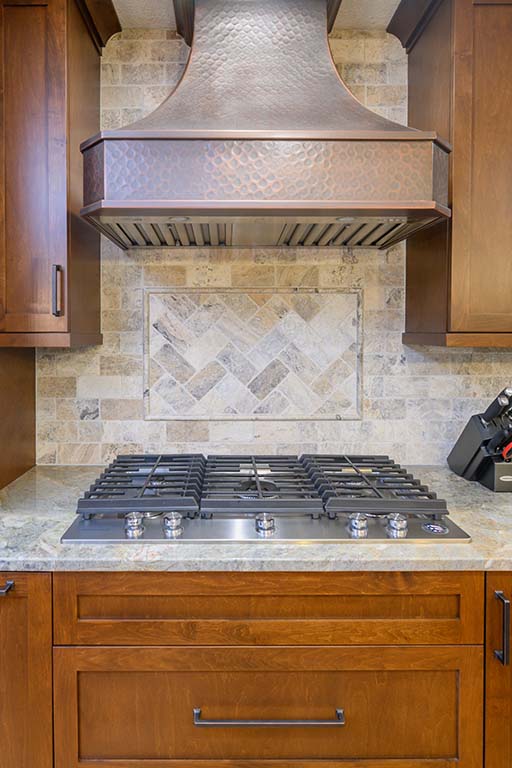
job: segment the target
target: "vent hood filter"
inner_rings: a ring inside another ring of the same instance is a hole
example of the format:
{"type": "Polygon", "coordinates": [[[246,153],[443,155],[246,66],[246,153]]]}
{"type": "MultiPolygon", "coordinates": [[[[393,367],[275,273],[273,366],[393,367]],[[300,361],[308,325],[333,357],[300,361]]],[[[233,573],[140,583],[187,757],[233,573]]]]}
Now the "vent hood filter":
{"type": "Polygon", "coordinates": [[[332,17],[333,0],[195,0],[192,49],[183,78],[168,99],[151,115],[120,130],[102,132],[81,145],[84,158],[84,217],[120,247],[212,246],[313,247],[339,246],[387,248],[423,228],[450,216],[448,205],[448,148],[434,134],[403,127],[369,111],[352,96],[337,74],[329,49],[327,33],[328,12],[332,17]]]}

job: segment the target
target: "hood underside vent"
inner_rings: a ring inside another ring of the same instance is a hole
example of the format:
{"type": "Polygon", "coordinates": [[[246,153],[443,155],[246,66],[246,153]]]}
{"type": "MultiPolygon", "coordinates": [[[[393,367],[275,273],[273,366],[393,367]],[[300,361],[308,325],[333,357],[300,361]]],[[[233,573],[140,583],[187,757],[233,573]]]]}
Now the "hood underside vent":
{"type": "Polygon", "coordinates": [[[185,74],[173,93],[154,113],[126,128],[101,133],[84,143],[84,217],[120,247],[365,247],[387,248],[421,229],[448,217],[448,147],[434,134],[400,126],[366,109],[352,96],[338,76],[330,54],[326,27],[337,0],[194,0],[179,0],[179,8],[194,14],[192,48],[185,74]]]}
{"type": "MultiPolygon", "coordinates": [[[[258,222],[240,220],[234,223],[218,223],[211,221],[192,223],[171,223],[155,220],[112,219],[106,217],[96,224],[101,232],[123,249],[161,247],[216,247],[251,246],[256,242],[262,247],[336,247],[389,248],[419,229],[419,222],[408,221],[406,217],[384,220],[380,218],[362,218],[350,219],[343,223],[289,223],[262,219],[258,222]]],[[[433,224],[438,220],[434,218],[423,220],[422,226],[433,224]]]]}

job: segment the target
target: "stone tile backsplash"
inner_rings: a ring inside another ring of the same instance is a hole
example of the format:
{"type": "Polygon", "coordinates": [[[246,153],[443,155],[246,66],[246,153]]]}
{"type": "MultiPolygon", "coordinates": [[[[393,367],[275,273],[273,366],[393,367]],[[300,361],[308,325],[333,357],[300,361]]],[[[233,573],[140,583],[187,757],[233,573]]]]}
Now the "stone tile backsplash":
{"type": "MultiPolygon", "coordinates": [[[[512,383],[512,350],[453,350],[403,347],[401,340],[404,323],[404,246],[386,252],[312,249],[169,249],[123,252],[104,240],[102,254],[102,346],[77,350],[39,350],[37,354],[37,419],[38,463],[43,464],[103,464],[121,452],[363,452],[388,453],[403,463],[442,463],[469,415],[478,410],[505,384],[512,383]],[[220,336],[214,342],[203,307],[226,305],[220,336]],[[176,337],[177,321],[193,324],[194,336],[176,337]],[[303,343],[313,328],[319,341],[316,349],[303,343]],[[238,392],[236,413],[229,413],[230,396],[238,392]],[[332,321],[332,336],[325,330],[332,321]],[[175,400],[181,390],[184,401],[175,400]]],[[[187,61],[188,49],[172,30],[126,30],[107,44],[102,65],[102,118],[105,129],[130,123],[153,110],[175,86],[187,61]]],[[[355,96],[382,115],[406,123],[406,59],[398,40],[381,32],[337,31],[331,38],[332,53],[339,70],[355,96]]]]}
{"type": "Polygon", "coordinates": [[[250,419],[296,419],[331,420],[360,418],[361,336],[360,292],[327,291],[319,288],[231,288],[227,285],[225,290],[183,289],[154,289],[146,293],[145,368],[145,414],[148,419],[196,419],[242,421],[250,419]]]}

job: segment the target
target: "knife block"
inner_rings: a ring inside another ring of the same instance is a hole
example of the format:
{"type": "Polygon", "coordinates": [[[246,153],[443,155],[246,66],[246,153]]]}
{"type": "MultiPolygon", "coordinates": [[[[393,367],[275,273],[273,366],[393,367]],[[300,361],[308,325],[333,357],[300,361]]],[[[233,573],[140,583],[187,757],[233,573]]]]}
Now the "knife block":
{"type": "Polygon", "coordinates": [[[512,492],[512,461],[506,461],[488,457],[488,461],[483,466],[476,479],[481,484],[495,492],[512,492]]]}
{"type": "Polygon", "coordinates": [[[491,457],[486,448],[487,443],[494,436],[496,429],[492,424],[486,424],[479,415],[473,415],[464,429],[448,457],[448,464],[455,473],[469,480],[476,480],[479,472],[491,457]]]}
{"type": "Polygon", "coordinates": [[[506,461],[499,456],[490,453],[487,446],[500,427],[499,423],[494,422],[486,423],[478,413],[471,417],[448,457],[448,465],[456,474],[470,481],[476,481],[495,492],[512,492],[512,461],[506,461]]]}

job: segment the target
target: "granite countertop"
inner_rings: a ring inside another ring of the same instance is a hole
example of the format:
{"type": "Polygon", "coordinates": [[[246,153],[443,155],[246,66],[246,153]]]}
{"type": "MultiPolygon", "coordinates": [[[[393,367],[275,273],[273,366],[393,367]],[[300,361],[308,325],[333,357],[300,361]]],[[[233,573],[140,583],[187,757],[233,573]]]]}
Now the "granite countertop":
{"type": "Polygon", "coordinates": [[[101,467],[36,467],[0,492],[0,570],[21,571],[64,571],[68,570],[113,571],[153,570],[158,571],[361,571],[414,570],[512,570],[512,494],[494,494],[478,485],[464,481],[443,467],[412,467],[411,471],[447,501],[453,520],[471,535],[472,543],[431,543],[348,541],[337,543],[282,543],[277,542],[231,543],[205,543],[170,542],[162,545],[134,543],[114,545],[60,545],[60,538],[75,517],[77,499],[99,474],[101,467]]]}

